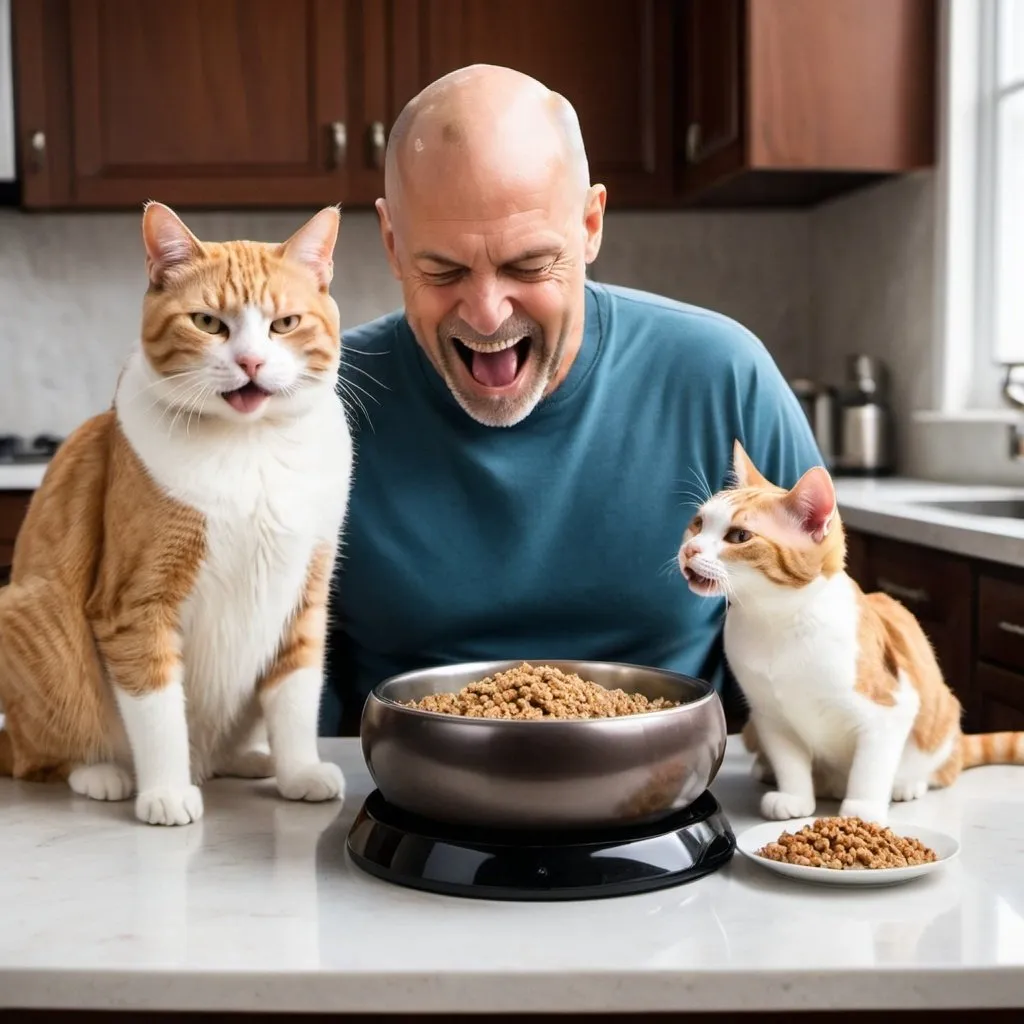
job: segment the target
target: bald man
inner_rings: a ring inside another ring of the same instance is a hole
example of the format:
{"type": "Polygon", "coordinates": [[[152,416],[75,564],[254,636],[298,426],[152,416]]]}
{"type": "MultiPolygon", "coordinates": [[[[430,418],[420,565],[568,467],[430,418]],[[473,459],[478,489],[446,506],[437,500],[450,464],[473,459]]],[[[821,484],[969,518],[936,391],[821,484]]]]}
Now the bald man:
{"type": "Polygon", "coordinates": [[[334,597],[323,733],[353,730],[367,691],[391,674],[436,664],[491,659],[604,659],[660,666],[722,682],[721,607],[692,595],[672,564],[696,494],[723,486],[736,437],[768,476],[787,486],[821,460],[804,414],[765,349],[747,330],[723,316],[649,294],[586,280],[586,267],[600,252],[606,197],[605,186],[591,183],[577,117],[568,102],[532,79],[503,67],[475,66],[444,76],[411,101],[390,132],[383,197],[377,204],[384,249],[403,291],[404,309],[346,334],[345,377],[374,396],[357,415],[355,480],[334,597]]]}

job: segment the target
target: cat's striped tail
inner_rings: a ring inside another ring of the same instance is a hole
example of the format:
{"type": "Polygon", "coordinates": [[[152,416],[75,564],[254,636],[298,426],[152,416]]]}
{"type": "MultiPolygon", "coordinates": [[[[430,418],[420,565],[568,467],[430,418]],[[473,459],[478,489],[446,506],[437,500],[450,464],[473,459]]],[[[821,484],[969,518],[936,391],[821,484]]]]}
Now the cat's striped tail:
{"type": "Polygon", "coordinates": [[[1007,732],[999,732],[962,735],[960,742],[963,769],[987,765],[1024,765],[1024,732],[1007,732]]]}

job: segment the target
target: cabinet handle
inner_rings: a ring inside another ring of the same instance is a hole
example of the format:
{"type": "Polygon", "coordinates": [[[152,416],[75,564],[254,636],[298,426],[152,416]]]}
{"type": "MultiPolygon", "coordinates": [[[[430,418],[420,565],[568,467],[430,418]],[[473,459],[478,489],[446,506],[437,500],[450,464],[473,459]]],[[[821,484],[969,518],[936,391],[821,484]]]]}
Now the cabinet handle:
{"type": "Polygon", "coordinates": [[[32,153],[32,164],[34,169],[38,170],[42,168],[45,162],[46,140],[45,132],[38,130],[32,134],[30,141],[30,146],[32,153]]]}
{"type": "Polygon", "coordinates": [[[344,165],[347,153],[347,131],[344,122],[336,121],[331,124],[331,132],[333,151],[333,163],[335,167],[341,167],[344,165]]]}
{"type": "Polygon", "coordinates": [[[369,128],[372,166],[376,169],[382,169],[385,161],[386,145],[386,135],[384,125],[381,121],[373,121],[369,128]]]}
{"type": "Polygon", "coordinates": [[[923,603],[929,601],[929,595],[927,591],[921,588],[914,588],[898,584],[883,578],[879,577],[877,583],[880,589],[895,599],[918,603],[923,603]]]}
{"type": "Polygon", "coordinates": [[[998,622],[998,629],[1011,634],[1024,637],[1024,625],[1019,624],[1003,620],[1003,621],[998,622]]]}
{"type": "Polygon", "coordinates": [[[692,163],[696,162],[699,153],[701,141],[701,128],[699,123],[694,122],[689,125],[686,132],[685,146],[686,152],[686,158],[688,162],[692,163]]]}

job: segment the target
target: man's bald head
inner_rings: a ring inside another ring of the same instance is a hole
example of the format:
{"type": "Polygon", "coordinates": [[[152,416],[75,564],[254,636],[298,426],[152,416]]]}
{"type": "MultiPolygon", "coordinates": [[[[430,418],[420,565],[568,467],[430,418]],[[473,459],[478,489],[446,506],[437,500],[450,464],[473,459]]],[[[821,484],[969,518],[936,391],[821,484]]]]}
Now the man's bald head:
{"type": "Polygon", "coordinates": [[[579,123],[574,109],[566,99],[529,76],[502,66],[475,65],[449,73],[425,88],[406,105],[393,126],[388,141],[385,175],[385,199],[394,216],[405,189],[435,189],[471,177],[539,178],[556,172],[583,202],[590,184],[589,168],[579,123]]]}

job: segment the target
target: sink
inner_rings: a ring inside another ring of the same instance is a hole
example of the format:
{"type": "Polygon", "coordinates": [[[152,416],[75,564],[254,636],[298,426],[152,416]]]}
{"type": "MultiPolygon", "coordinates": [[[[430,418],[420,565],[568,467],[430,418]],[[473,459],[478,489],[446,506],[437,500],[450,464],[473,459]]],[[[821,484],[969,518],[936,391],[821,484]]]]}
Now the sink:
{"type": "Polygon", "coordinates": [[[915,502],[921,505],[949,511],[983,516],[1024,520],[1024,498],[930,501],[915,502]]]}

